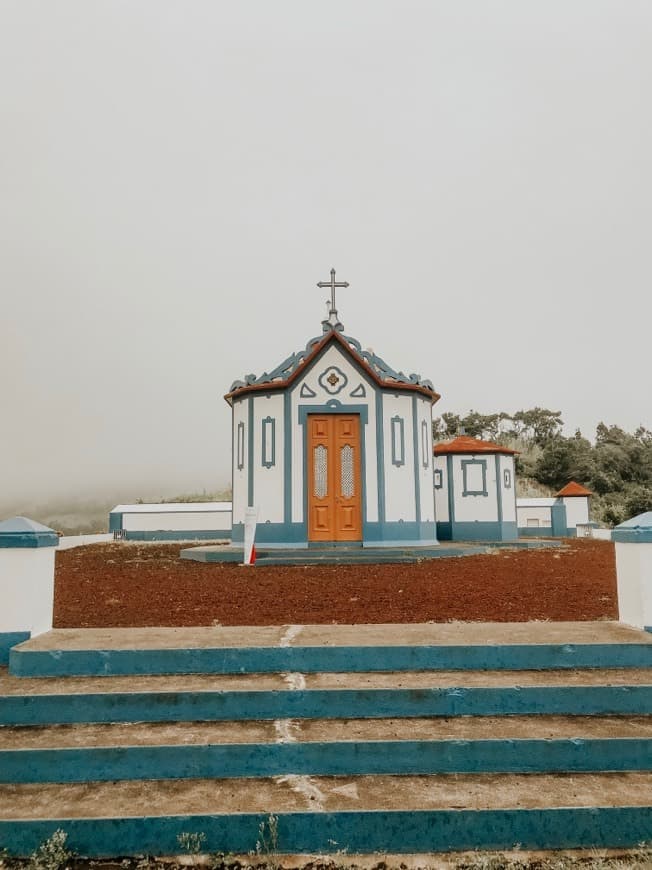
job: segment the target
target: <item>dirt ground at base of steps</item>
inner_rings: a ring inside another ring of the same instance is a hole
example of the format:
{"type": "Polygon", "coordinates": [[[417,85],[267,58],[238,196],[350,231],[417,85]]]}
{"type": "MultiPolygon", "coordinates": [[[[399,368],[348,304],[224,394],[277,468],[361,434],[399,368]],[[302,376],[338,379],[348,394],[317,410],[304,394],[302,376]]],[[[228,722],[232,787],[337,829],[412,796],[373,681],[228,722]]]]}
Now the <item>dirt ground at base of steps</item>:
{"type": "MultiPolygon", "coordinates": [[[[484,852],[480,851],[454,853],[346,855],[276,855],[264,857],[248,855],[184,855],[173,857],[145,857],[98,860],[68,859],[65,863],[66,870],[186,870],[190,867],[210,868],[210,870],[454,870],[561,870],[576,868],[583,870],[618,870],[622,868],[652,868],[652,852],[646,849],[624,850],[593,849],[589,850],[484,852]]],[[[33,870],[33,862],[8,858],[3,861],[0,854],[0,869],[5,870],[33,870]]]]}
{"type": "Polygon", "coordinates": [[[149,544],[118,542],[70,549],[56,553],[54,627],[105,627],[223,625],[266,625],[336,623],[346,624],[466,621],[591,620],[617,619],[617,601],[614,544],[604,541],[568,539],[561,549],[522,550],[497,548],[492,554],[425,560],[412,564],[383,564],[252,567],[181,560],[178,554],[187,544],[149,544]]]}

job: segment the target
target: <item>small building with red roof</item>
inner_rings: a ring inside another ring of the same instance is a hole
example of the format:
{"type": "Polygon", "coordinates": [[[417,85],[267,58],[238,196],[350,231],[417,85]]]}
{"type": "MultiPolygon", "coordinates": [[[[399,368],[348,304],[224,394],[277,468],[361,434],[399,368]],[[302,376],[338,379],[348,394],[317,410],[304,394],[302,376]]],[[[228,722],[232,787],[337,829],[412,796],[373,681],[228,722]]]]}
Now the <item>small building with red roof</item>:
{"type": "Polygon", "coordinates": [[[575,481],[571,481],[552,497],[524,498],[517,499],[518,534],[523,537],[573,537],[579,534],[585,535],[595,523],[590,522],[590,497],[593,493],[588,489],[575,481]]]}
{"type": "Polygon", "coordinates": [[[225,398],[232,408],[233,458],[232,543],[243,544],[245,510],[250,506],[257,510],[256,544],[261,546],[294,547],[346,544],[353,546],[431,545],[437,543],[433,494],[432,405],[440,398],[430,381],[392,368],[372,350],[364,350],[358,339],[345,334],[335,306],[335,288],[349,285],[336,280],[332,269],[331,280],[318,285],[332,289],[328,316],[322,323],[322,334],[310,339],[302,350],[289,355],[275,368],[258,376],[250,374],[232,384],[225,398]]]}
{"type": "Polygon", "coordinates": [[[436,444],[433,449],[434,462],[435,511],[437,519],[437,535],[440,540],[468,540],[509,541],[517,539],[514,457],[518,451],[498,444],[461,434],[452,440],[436,444]]]}
{"type": "Polygon", "coordinates": [[[557,492],[556,497],[566,508],[566,522],[569,535],[576,535],[578,527],[587,525],[590,521],[590,498],[593,493],[588,489],[575,481],[571,481],[565,486],[557,492]]]}

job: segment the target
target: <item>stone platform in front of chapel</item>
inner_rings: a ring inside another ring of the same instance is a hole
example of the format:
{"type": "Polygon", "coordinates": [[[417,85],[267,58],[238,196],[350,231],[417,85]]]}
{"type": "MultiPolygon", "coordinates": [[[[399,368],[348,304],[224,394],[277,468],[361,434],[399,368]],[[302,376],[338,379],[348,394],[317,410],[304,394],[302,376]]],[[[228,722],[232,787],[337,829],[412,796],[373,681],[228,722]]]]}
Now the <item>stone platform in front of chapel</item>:
{"type": "MultiPolygon", "coordinates": [[[[525,540],[505,542],[448,542],[430,545],[395,547],[312,545],[302,548],[256,548],[256,564],[268,566],[281,565],[345,564],[374,564],[413,563],[425,560],[487,554],[498,548],[524,549],[557,548],[561,546],[560,540],[525,540]]],[[[217,544],[191,547],[180,551],[180,558],[188,560],[222,563],[229,562],[243,562],[243,548],[217,544]]]]}

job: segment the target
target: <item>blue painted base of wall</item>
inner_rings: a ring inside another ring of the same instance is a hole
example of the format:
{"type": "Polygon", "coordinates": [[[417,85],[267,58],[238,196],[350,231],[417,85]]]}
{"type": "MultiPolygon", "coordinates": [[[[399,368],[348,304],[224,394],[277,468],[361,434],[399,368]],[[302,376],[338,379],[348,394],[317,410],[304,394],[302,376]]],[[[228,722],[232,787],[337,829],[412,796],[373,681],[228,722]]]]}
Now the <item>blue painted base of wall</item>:
{"type": "MultiPolygon", "coordinates": [[[[632,848],[647,840],[652,829],[652,807],[590,807],[547,809],[362,811],[278,813],[278,853],[419,853],[483,849],[498,850],[512,849],[517,842],[521,849],[598,848],[632,848]]],[[[85,857],[115,857],[138,854],[173,855],[179,852],[178,836],[185,832],[196,831],[206,834],[204,847],[207,852],[246,853],[254,851],[260,836],[260,827],[268,824],[269,815],[260,813],[240,813],[229,815],[193,815],[125,818],[63,818],[41,821],[0,821],[0,846],[6,846],[13,856],[28,856],[59,827],[68,833],[68,847],[85,857]]]]}
{"type": "Polygon", "coordinates": [[[28,632],[0,632],[0,666],[6,666],[9,662],[11,648],[16,645],[30,639],[32,633],[28,632]]]}
{"type": "Polygon", "coordinates": [[[168,530],[148,531],[134,531],[130,530],[123,533],[123,540],[144,541],[182,541],[205,540],[228,540],[231,536],[231,529],[226,530],[182,530],[172,531],[168,530]]]}
{"type": "MultiPolygon", "coordinates": [[[[431,546],[437,543],[436,524],[432,522],[421,522],[398,521],[385,523],[373,522],[363,522],[362,547],[424,546],[431,546]]],[[[285,548],[309,546],[307,525],[303,523],[275,523],[265,522],[257,524],[255,539],[256,547],[281,547],[285,548]]],[[[231,535],[232,544],[242,544],[244,540],[244,523],[234,523],[231,535]]]]}
{"type": "Polygon", "coordinates": [[[453,670],[531,670],[597,668],[652,668],[652,644],[643,642],[620,644],[536,644],[337,647],[331,646],[142,649],[86,650],[30,650],[29,646],[11,650],[9,657],[10,674],[20,677],[185,674],[194,673],[228,674],[293,672],[314,673],[375,672],[453,670]]]}
{"type": "Polygon", "coordinates": [[[516,523],[508,522],[479,522],[437,522],[436,527],[438,540],[469,541],[515,541],[519,538],[516,523]]]}
{"type": "Polygon", "coordinates": [[[207,745],[125,746],[106,748],[41,749],[0,751],[0,767],[3,783],[82,782],[124,780],[158,780],[188,778],[263,777],[287,775],[342,776],[375,775],[406,775],[500,773],[536,773],[634,771],[652,770],[652,739],[529,739],[398,741],[372,741],[207,745]]]}

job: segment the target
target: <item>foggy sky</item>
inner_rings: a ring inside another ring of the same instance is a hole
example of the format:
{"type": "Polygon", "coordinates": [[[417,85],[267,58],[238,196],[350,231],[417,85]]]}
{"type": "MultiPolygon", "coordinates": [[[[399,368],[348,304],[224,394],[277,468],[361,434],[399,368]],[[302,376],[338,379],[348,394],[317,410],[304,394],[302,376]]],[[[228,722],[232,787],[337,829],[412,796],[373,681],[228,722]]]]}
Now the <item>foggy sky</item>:
{"type": "Polygon", "coordinates": [[[652,424],[648,391],[652,204],[652,5],[646,0],[495,0],[210,2],[157,0],[0,0],[0,499],[111,490],[129,497],[223,486],[230,483],[230,411],[222,397],[234,379],[271,368],[320,332],[327,294],[314,286],[334,268],[351,286],[337,295],[345,330],[395,367],[430,378],[443,397],[434,411],[510,411],[539,405],[562,411],[569,432],[578,427],[591,438],[599,420],[629,428],[652,424]]]}

